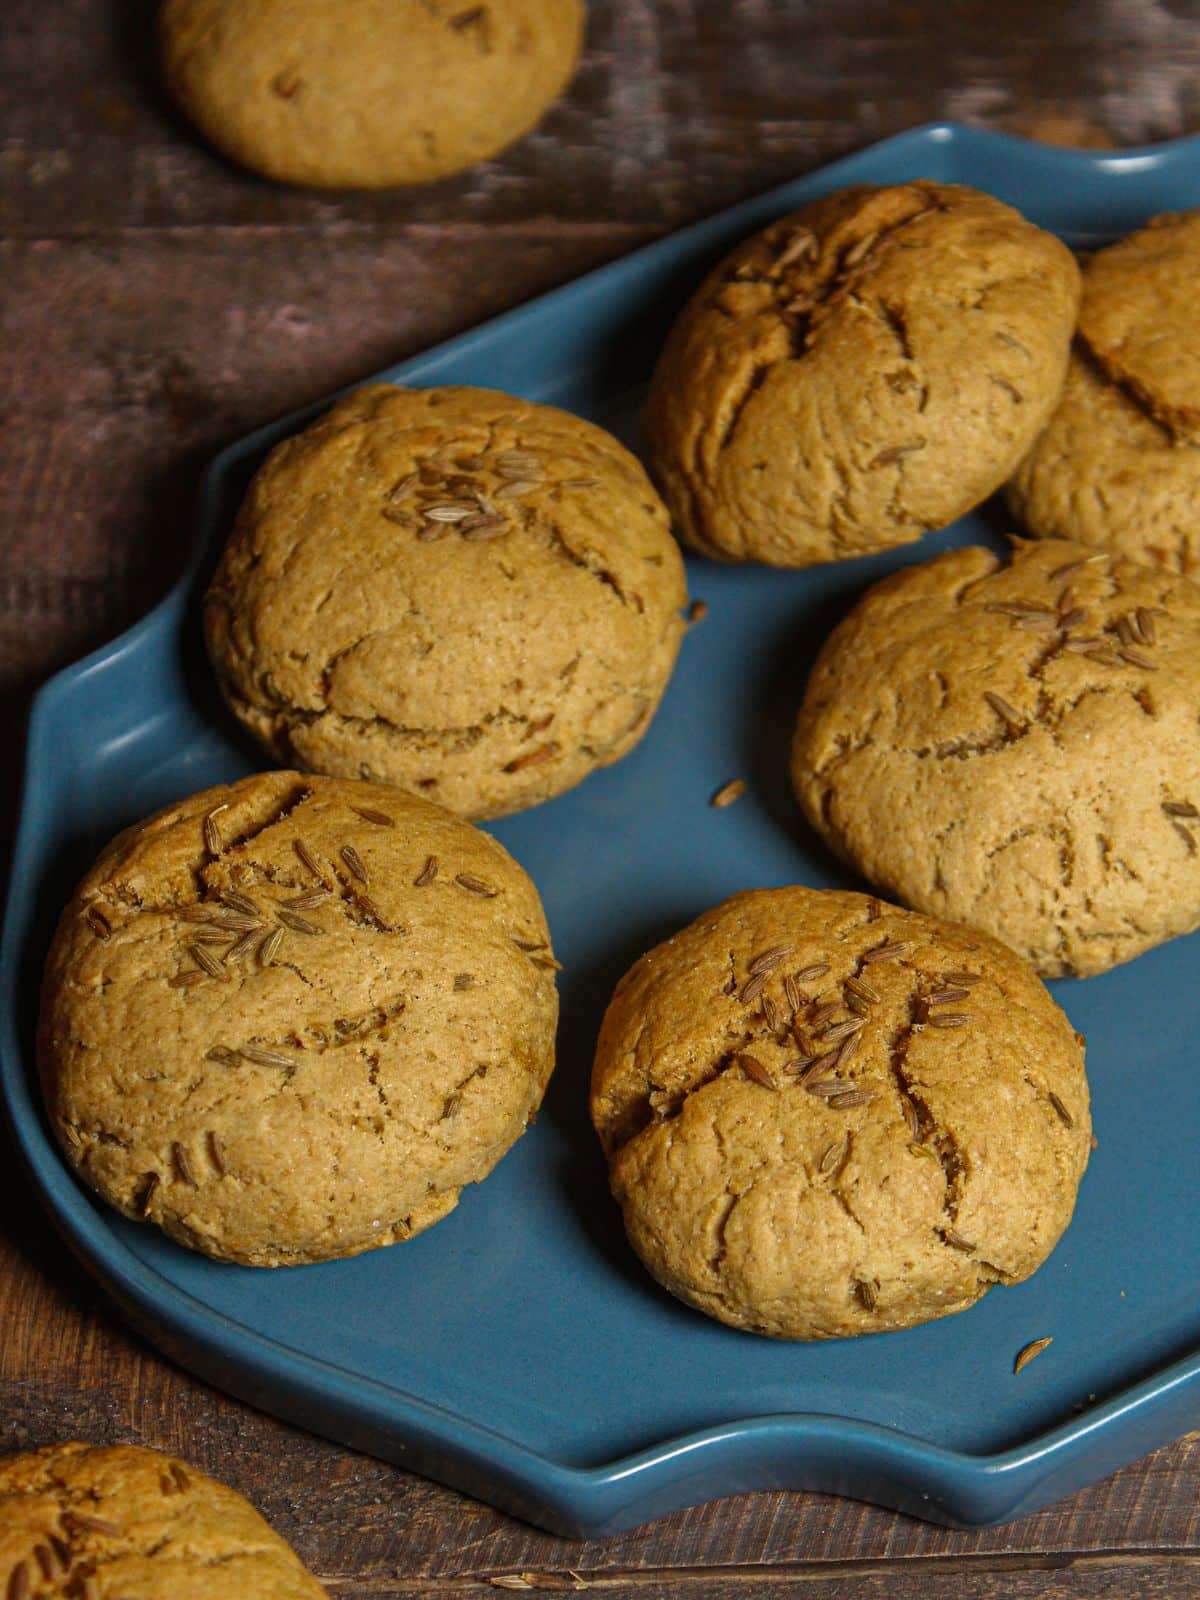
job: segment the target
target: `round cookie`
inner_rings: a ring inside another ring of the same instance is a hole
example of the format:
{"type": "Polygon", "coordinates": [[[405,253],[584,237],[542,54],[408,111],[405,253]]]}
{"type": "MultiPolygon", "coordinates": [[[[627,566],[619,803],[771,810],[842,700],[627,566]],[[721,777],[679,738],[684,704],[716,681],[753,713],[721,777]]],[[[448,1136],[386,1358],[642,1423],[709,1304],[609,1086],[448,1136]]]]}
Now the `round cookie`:
{"type": "Polygon", "coordinates": [[[848,189],[827,196],[748,240],[713,271],[673,328],[656,370],[644,420],[652,467],[687,542],[711,556],[797,568],[903,544],[962,515],[1007,479],[1047,420],[1061,389],[1078,301],[1079,271],[1064,245],[988,195],[963,187],[919,181],[897,187],[848,189]]]}
{"type": "Polygon", "coordinates": [[[1200,212],[1161,215],[1122,242],[1096,254],[1085,267],[1078,338],[1058,408],[1008,487],[1008,500],[1015,513],[1034,534],[1109,547],[1185,574],[1200,569],[1200,294],[1200,212]]]}
{"type": "Polygon", "coordinates": [[[570,80],[579,57],[585,16],[582,0],[489,0],[485,6],[458,0],[183,0],[166,0],[159,21],[165,79],[176,101],[201,132],[230,159],[271,178],[292,184],[368,188],[422,183],[448,176],[496,154],[531,130],[570,80]]]}
{"type": "Polygon", "coordinates": [[[0,1459],[0,1592],[12,1600],[80,1600],[93,1596],[136,1596],[138,1600],[320,1600],[327,1592],[242,1495],[171,1456],[140,1446],[66,1443],[0,1459]]]}
{"type": "Polygon", "coordinates": [[[150,1220],[180,1243],[219,1258],[265,1267],[346,1256],[415,1235],[453,1210],[462,1186],[484,1178],[533,1118],[553,1066],[557,1001],[547,929],[536,888],[498,842],[435,805],[381,786],[276,771],[196,794],[124,832],[103,852],[62,914],[45,971],[38,1055],[49,1117],[68,1159],[88,1183],[127,1217],[150,1220]]]}
{"type": "Polygon", "coordinates": [[[277,447],[254,479],[205,601],[205,633],[221,686],[236,715],[280,762],[333,774],[386,780],[477,818],[505,814],[557,794],[628,752],[644,733],[673,668],[684,626],[685,579],[666,511],[635,458],[602,429],[555,409],[472,387],[414,390],[379,384],[354,392],[308,430],[277,447]]]}
{"type": "Polygon", "coordinates": [[[738,893],[638,960],[618,986],[601,1026],[590,1106],[631,1243],[653,1275],[678,1298],[735,1327],[780,1338],[817,1339],[902,1328],[969,1307],[994,1283],[1017,1283],[1041,1266],[1069,1222],[1090,1148],[1089,1102],[1081,1039],[1030,970],[1006,947],[976,931],[937,922],[860,895],[792,887],[738,893]]]}
{"type": "Polygon", "coordinates": [[[930,914],[972,924],[1002,938],[1046,976],[1096,974],[1200,924],[1200,586],[1114,554],[1060,541],[1017,541],[1009,566],[982,548],[957,549],[897,573],[869,590],[829,638],[810,676],[794,739],[791,779],[809,821],[833,848],[889,895],[930,914]]]}

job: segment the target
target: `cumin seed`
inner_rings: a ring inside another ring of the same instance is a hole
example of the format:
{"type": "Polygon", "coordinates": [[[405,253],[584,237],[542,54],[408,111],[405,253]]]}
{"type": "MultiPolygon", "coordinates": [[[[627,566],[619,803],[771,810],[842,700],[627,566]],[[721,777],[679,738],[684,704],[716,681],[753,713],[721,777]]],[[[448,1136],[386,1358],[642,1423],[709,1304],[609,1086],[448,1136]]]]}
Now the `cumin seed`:
{"type": "Polygon", "coordinates": [[[770,972],[761,972],[748,978],[739,995],[739,1003],[746,1005],[756,998],[766,985],[770,976],[770,972]]]}
{"type": "Polygon", "coordinates": [[[849,976],[844,980],[844,988],[849,990],[851,994],[870,1004],[876,1004],[880,1002],[881,996],[873,987],[860,978],[849,976]]]}
{"type": "Polygon", "coordinates": [[[224,1148],[219,1136],[215,1130],[209,1130],[206,1136],[210,1161],[219,1175],[225,1175],[227,1169],[226,1165],[224,1148]]]}
{"type": "Polygon", "coordinates": [[[347,844],[341,848],[340,855],[347,868],[354,877],[365,886],[369,886],[369,876],[365,865],[356,849],[351,845],[347,844]]]}
{"type": "Polygon", "coordinates": [[[492,898],[498,895],[500,891],[471,873],[458,873],[455,878],[455,883],[468,892],[481,897],[492,898]]]}
{"type": "Polygon", "coordinates": [[[736,1053],[732,1058],[733,1064],[740,1068],[746,1077],[762,1087],[777,1091],[777,1085],[773,1076],[758,1058],[747,1053],[736,1053]]]}
{"type": "Polygon", "coordinates": [[[310,936],[319,935],[322,931],[319,926],[297,913],[282,906],[276,908],[276,913],[279,920],[285,927],[295,932],[310,936]]]}
{"type": "Polygon", "coordinates": [[[895,464],[909,456],[926,448],[926,439],[919,438],[890,447],[879,452],[868,464],[869,469],[895,464]]]}
{"type": "Polygon", "coordinates": [[[963,987],[968,988],[983,981],[983,975],[961,971],[957,972],[942,973],[942,980],[947,986],[963,987]]]}
{"type": "Polygon", "coordinates": [[[302,911],[315,908],[331,899],[332,891],[325,887],[317,888],[280,902],[283,908],[295,911],[302,911]]]}
{"type": "Polygon", "coordinates": [[[902,959],[912,947],[909,942],[896,941],[886,943],[866,952],[861,958],[863,965],[873,965],[877,963],[902,959]]]}
{"type": "Polygon", "coordinates": [[[844,1089],[839,1093],[830,1095],[827,1100],[829,1107],[834,1110],[844,1110],[860,1107],[871,1103],[874,1098],[873,1092],[857,1089],[844,1089]]]}
{"type": "Polygon", "coordinates": [[[727,782],[713,794],[709,802],[710,806],[716,809],[723,809],[734,803],[745,794],[748,786],[746,780],[742,778],[736,778],[727,782]]]}
{"type": "Polygon", "coordinates": [[[691,603],[687,614],[689,622],[695,624],[704,620],[709,612],[709,605],[706,600],[698,598],[691,603]]]}
{"type": "Polygon", "coordinates": [[[795,974],[796,982],[801,984],[813,981],[829,972],[830,968],[829,963],[816,963],[802,969],[795,974]]]}
{"type": "Polygon", "coordinates": [[[769,1030],[774,1032],[778,1025],[778,1013],[776,1005],[769,995],[764,993],[761,1002],[761,1009],[764,1020],[769,1030]]]}
{"type": "Polygon", "coordinates": [[[825,1149],[818,1164],[818,1173],[822,1176],[829,1176],[840,1167],[848,1151],[849,1145],[849,1135],[844,1135],[841,1139],[833,1142],[825,1149]]]}
{"type": "Polygon", "coordinates": [[[1048,1093],[1048,1100],[1064,1126],[1070,1129],[1074,1127],[1074,1118],[1061,1099],[1054,1091],[1048,1093]]]}
{"type": "Polygon", "coordinates": [[[823,1022],[836,1015],[842,1008],[839,1002],[833,1001],[820,1003],[812,1011],[807,1021],[810,1028],[816,1028],[823,1022]]]}
{"type": "Polygon", "coordinates": [[[1005,699],[991,691],[985,691],[983,697],[991,709],[1008,725],[1015,728],[1023,727],[1025,720],[1021,713],[1005,699]]]}
{"type": "Polygon", "coordinates": [[[1146,671],[1158,671],[1158,665],[1143,652],[1129,646],[1123,646],[1117,653],[1121,659],[1131,665],[1146,671]]]}
{"type": "Polygon", "coordinates": [[[1053,1336],[1046,1336],[1033,1341],[1022,1348],[1015,1357],[1013,1367],[1013,1375],[1017,1375],[1053,1342],[1053,1336]]]}
{"type": "Polygon", "coordinates": [[[230,980],[230,975],[224,963],[218,959],[203,944],[193,943],[188,946],[188,953],[200,969],[210,977],[226,982],[230,980]]]}
{"type": "Polygon", "coordinates": [[[1200,811],[1191,802],[1185,801],[1178,802],[1170,801],[1162,803],[1162,810],[1169,816],[1191,819],[1200,819],[1200,811]]]}
{"type": "Polygon", "coordinates": [[[783,981],[784,993],[789,1007],[794,1017],[801,1007],[804,1001],[804,997],[793,974],[786,974],[783,981]]]}
{"type": "Polygon", "coordinates": [[[173,1145],[173,1158],[176,1169],[182,1181],[194,1187],[197,1186],[195,1175],[188,1156],[187,1151],[183,1144],[176,1141],[173,1145]]]}
{"type": "Polygon", "coordinates": [[[298,838],[293,841],[293,847],[296,854],[308,871],[324,881],[324,873],[315,856],[305,842],[298,838]]]}
{"type": "Polygon", "coordinates": [[[421,871],[413,881],[414,886],[423,887],[433,882],[437,876],[439,867],[438,856],[430,855],[421,871]]]}
{"type": "Polygon", "coordinates": [[[224,847],[220,831],[216,819],[219,814],[228,809],[228,802],[217,807],[204,818],[203,825],[203,832],[205,847],[210,855],[217,857],[221,855],[224,847]]]}
{"type": "Polygon", "coordinates": [[[860,1279],[855,1282],[854,1289],[857,1298],[865,1311],[870,1312],[874,1311],[877,1303],[875,1290],[869,1282],[860,1279]]]}
{"type": "Polygon", "coordinates": [[[253,1063],[268,1066],[280,1067],[290,1071],[298,1065],[298,1059],[277,1050],[253,1045],[239,1046],[239,1054],[245,1059],[253,1063]]]}
{"type": "Polygon", "coordinates": [[[364,820],[377,826],[389,828],[395,828],[394,818],[389,815],[375,809],[360,807],[352,807],[356,814],[364,820]]]}
{"type": "Polygon", "coordinates": [[[555,740],[546,743],[536,750],[517,757],[506,764],[503,771],[513,773],[546,763],[554,758],[560,752],[560,746],[555,740]]]}
{"type": "Polygon", "coordinates": [[[139,1202],[139,1208],[143,1216],[147,1215],[152,1201],[161,1183],[160,1175],[155,1171],[147,1175],[139,1202]]]}
{"type": "Polygon", "coordinates": [[[973,1252],[976,1248],[975,1244],[968,1241],[952,1227],[947,1225],[942,1231],[942,1235],[946,1243],[963,1252],[973,1252]]]}
{"type": "Polygon", "coordinates": [[[854,1018],[847,1021],[832,1025],[823,1031],[822,1043],[828,1045],[838,1043],[861,1030],[865,1025],[864,1019],[854,1018]]]}
{"type": "Polygon", "coordinates": [[[85,918],[96,937],[107,942],[111,937],[112,929],[105,916],[98,906],[90,905],[85,912],[85,918]]]}
{"type": "Polygon", "coordinates": [[[1139,606],[1136,610],[1135,614],[1142,642],[1151,646],[1157,644],[1157,631],[1153,611],[1139,606]]]}
{"type": "Polygon", "coordinates": [[[71,1508],[65,1515],[64,1520],[69,1520],[85,1530],[92,1531],[112,1538],[121,1537],[124,1533],[124,1526],[110,1519],[93,1513],[71,1508]]]}
{"type": "Polygon", "coordinates": [[[929,1026],[945,1029],[958,1028],[969,1025],[973,1019],[971,1014],[960,1012],[945,1012],[926,1018],[929,1026]]]}
{"type": "Polygon", "coordinates": [[[207,981],[205,972],[194,969],[188,969],[175,974],[168,981],[168,987],[185,989],[190,988],[200,983],[207,981]]]}
{"type": "Polygon", "coordinates": [[[259,948],[258,957],[261,968],[268,968],[274,963],[279,951],[283,936],[283,929],[277,927],[265,936],[259,948]]]}
{"type": "Polygon", "coordinates": [[[258,918],[262,918],[262,912],[259,906],[247,896],[234,890],[223,891],[220,897],[223,903],[231,909],[242,914],[258,918]]]}

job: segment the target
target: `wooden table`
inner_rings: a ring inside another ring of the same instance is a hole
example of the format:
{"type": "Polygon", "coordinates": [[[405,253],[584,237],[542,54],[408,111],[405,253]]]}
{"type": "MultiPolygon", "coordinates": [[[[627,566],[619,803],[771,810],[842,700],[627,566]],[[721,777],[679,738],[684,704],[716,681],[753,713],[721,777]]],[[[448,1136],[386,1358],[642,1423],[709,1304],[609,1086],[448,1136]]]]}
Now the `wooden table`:
{"type": "MultiPolygon", "coordinates": [[[[238,173],[199,145],[164,101],[154,78],[151,0],[5,0],[0,34],[4,430],[0,443],[0,710],[7,732],[0,828],[11,833],[21,722],[29,691],[51,671],[124,628],[163,593],[183,561],[197,471],[219,446],[256,425],[689,221],[903,127],[943,116],[1022,129],[1064,142],[1140,143],[1200,127],[1200,4],[1187,0],[595,0],[586,58],[570,94],[521,148],[463,178],[425,191],[356,195],[291,192],[238,173]]],[[[607,1595],[715,1600],[733,1595],[1108,1597],[1200,1595],[1200,1443],[1186,1439],[1048,1512],[998,1530],[959,1535],[856,1504],[813,1495],[760,1494],[709,1505],[618,1538],[578,1544],[545,1536],[439,1487],[292,1430],[193,1381],[130,1335],[51,1234],[22,1178],[8,1173],[0,1246],[0,1451],[60,1439],[137,1440],[175,1450],[247,1493],[342,1600],[495,1594],[494,1579],[526,1573],[535,1588],[589,1586],[607,1595]]]]}

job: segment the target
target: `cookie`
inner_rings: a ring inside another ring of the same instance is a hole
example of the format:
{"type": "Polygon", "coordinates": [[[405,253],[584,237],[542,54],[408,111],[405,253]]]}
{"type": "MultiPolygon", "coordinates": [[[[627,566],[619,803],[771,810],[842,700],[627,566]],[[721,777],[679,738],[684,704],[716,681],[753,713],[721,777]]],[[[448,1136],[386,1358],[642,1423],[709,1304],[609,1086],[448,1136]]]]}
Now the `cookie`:
{"type": "Polygon", "coordinates": [[[440,808],[391,788],[275,771],[193,795],[121,834],[101,855],[63,913],[50,951],[42,996],[39,1055],[47,1111],[65,1154],[83,1179],[127,1217],[151,1221],[180,1243],[214,1257],[260,1266],[325,1260],[408,1239],[453,1210],[463,1185],[483,1180],[533,1118],[553,1066],[557,1002],[547,928],[535,887],[498,842],[440,808]]]}
{"type": "Polygon", "coordinates": [[[1090,1146],[1089,1101],[1081,1039],[1027,966],[996,940],[858,895],[791,887],[738,893],[644,956],[619,983],[601,1027],[590,1104],[631,1243],[653,1275],[681,1300],[732,1326],[779,1338],[820,1339],[903,1328],[970,1307],[994,1284],[1018,1283],[1042,1265],[1070,1220],[1090,1146]]]}
{"type": "Polygon", "coordinates": [[[1118,555],[1060,541],[1017,541],[1008,566],[984,548],[957,549],[897,573],[868,591],[828,640],[810,677],[795,735],[791,777],[806,816],[826,841],[886,894],[929,914],[976,925],[1004,940],[1047,976],[1097,974],[1200,924],[1200,586],[1118,555]]]}
{"type": "Polygon", "coordinates": [[[628,752],[646,730],[672,670],[684,628],[685,577],[666,511],[636,460],[606,432],[567,413],[482,389],[414,390],[379,384],[353,393],[312,427],[274,450],[250,487],[203,609],[209,649],[223,692],[237,717],[283,765],[395,783],[478,819],[512,812],[557,794],[628,752]]]}
{"type": "Polygon", "coordinates": [[[1065,246],[995,199],[966,187],[919,181],[896,187],[859,187],[831,194],[749,239],[713,271],[676,323],[659,361],[644,419],[651,464],[684,537],[699,550],[714,557],[799,568],[907,543],[965,513],[1006,481],[1049,417],[1061,389],[1078,301],[1079,271],[1065,246]]]}
{"type": "Polygon", "coordinates": [[[88,1600],[102,1596],[137,1596],[139,1600],[319,1600],[327,1594],[287,1544],[240,1494],[171,1456],[139,1446],[67,1443],[0,1459],[0,1592],[12,1600],[88,1600]]]}
{"type": "Polygon", "coordinates": [[[292,184],[360,188],[418,184],[448,176],[496,154],[531,130],[568,83],[578,62],[585,16],[582,0],[489,0],[485,6],[458,0],[270,0],[166,0],[160,16],[161,49],[167,87],[190,120],[226,157],[268,177],[292,184]]]}
{"type": "Polygon", "coordinates": [[[1042,537],[1077,539],[1187,574],[1200,569],[1200,295],[1200,210],[1161,216],[1120,243],[1097,253],[1085,267],[1078,337],[1059,406],[1008,487],[1009,504],[1027,529],[1042,537]]]}

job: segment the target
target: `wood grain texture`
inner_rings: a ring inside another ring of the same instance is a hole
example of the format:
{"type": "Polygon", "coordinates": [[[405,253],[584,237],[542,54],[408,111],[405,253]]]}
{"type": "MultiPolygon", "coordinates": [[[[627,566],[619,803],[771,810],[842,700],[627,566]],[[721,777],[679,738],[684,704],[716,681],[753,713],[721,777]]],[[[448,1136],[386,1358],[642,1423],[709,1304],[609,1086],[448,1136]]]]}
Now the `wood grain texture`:
{"type": "MultiPolygon", "coordinates": [[[[463,177],[425,190],[350,196],[279,189],[233,169],[192,137],[159,92],[153,68],[152,0],[7,0],[0,37],[0,401],[6,425],[0,435],[0,719],[12,753],[27,692],[49,672],[125,627],[161,594],[182,565],[198,472],[218,447],[271,417],[453,333],[678,225],[903,127],[938,117],[1041,129],[1049,136],[1134,142],[1200,127],[1200,4],[1193,0],[946,0],[594,0],[585,61],[569,93],[530,140],[463,177]]],[[[642,1600],[820,1594],[824,1600],[960,1596],[1200,1596],[1200,1440],[1185,1440],[1054,1508],[1005,1528],[958,1534],[861,1505],[813,1495],[759,1494],[701,1507],[611,1540],[574,1543],[546,1536],[432,1484],[288,1428],[188,1378],[128,1333],[41,1220],[29,1188],[6,1159],[0,1206],[0,1451],[68,1437],[140,1440],[175,1450],[249,1494],[342,1600],[498,1595],[493,1580],[523,1573],[572,1593],[572,1568],[593,1592],[642,1600]]],[[[0,836],[10,828],[17,764],[11,757],[0,777],[0,836]]]]}

